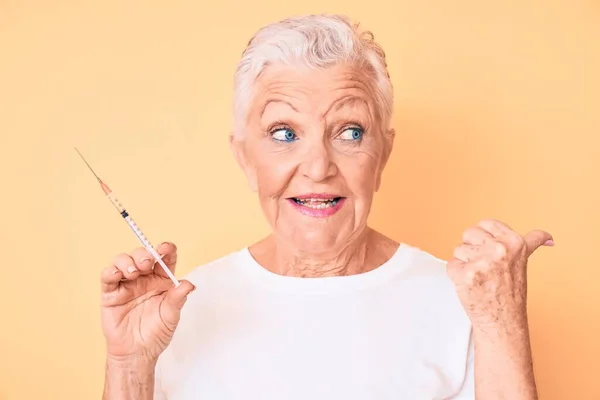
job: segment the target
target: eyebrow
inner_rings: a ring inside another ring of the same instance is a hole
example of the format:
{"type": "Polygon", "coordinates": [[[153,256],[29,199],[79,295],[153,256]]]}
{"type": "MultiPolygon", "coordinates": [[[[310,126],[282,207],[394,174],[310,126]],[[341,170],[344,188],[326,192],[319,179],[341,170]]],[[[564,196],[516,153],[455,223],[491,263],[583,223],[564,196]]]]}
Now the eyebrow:
{"type": "Polygon", "coordinates": [[[262,108],[262,110],[260,113],[260,115],[261,119],[263,115],[266,110],[268,105],[272,103],[276,103],[278,102],[283,103],[287,105],[292,108],[295,112],[298,112],[297,108],[293,106],[290,102],[280,99],[271,99],[267,101],[266,102],[262,108]]]}
{"type": "Polygon", "coordinates": [[[325,115],[332,111],[337,111],[341,108],[349,104],[362,103],[366,106],[367,110],[370,110],[369,105],[366,100],[360,97],[353,95],[349,95],[340,99],[335,102],[326,110],[325,115]]]}

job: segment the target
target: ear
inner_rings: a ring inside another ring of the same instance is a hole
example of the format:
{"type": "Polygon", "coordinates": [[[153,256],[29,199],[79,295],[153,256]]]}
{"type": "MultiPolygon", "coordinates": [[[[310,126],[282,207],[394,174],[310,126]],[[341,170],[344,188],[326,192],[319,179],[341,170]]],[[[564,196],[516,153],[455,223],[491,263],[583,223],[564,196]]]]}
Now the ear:
{"type": "Polygon", "coordinates": [[[230,144],[230,148],[238,164],[246,176],[249,186],[252,191],[257,192],[258,188],[255,168],[251,164],[248,159],[246,153],[245,142],[234,136],[234,134],[230,134],[229,140],[230,144]]]}
{"type": "Polygon", "coordinates": [[[375,192],[379,191],[381,185],[382,173],[386,166],[392,151],[395,137],[395,130],[391,127],[384,135],[384,150],[382,154],[382,157],[376,183],[375,192]]]}

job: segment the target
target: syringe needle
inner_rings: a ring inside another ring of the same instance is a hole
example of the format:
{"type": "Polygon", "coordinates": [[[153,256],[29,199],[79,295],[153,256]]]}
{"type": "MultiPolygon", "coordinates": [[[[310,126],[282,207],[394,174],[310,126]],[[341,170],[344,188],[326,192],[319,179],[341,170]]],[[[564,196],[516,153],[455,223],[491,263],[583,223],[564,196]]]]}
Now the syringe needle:
{"type": "Polygon", "coordinates": [[[89,164],[85,159],[78,149],[75,146],[74,148],[77,152],[83,161],[87,166],[89,169],[97,179],[100,182],[102,182],[98,175],[95,172],[89,164]]]}

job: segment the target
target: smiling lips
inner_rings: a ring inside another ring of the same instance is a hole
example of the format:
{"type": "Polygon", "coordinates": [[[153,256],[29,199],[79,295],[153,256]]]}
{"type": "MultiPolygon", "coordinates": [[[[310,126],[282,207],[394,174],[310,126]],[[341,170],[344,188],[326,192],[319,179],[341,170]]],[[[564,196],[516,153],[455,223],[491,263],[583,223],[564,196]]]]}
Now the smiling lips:
{"type": "Polygon", "coordinates": [[[292,197],[287,199],[294,208],[305,215],[318,218],[325,218],[333,215],[339,211],[344,203],[346,198],[332,194],[324,193],[312,193],[300,196],[292,197]]]}

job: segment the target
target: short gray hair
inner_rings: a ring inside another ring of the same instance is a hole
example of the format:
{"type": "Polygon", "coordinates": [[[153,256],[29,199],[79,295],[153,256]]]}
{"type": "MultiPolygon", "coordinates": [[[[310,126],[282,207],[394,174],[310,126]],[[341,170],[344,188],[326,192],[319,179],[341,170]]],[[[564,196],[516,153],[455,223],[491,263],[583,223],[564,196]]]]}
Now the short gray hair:
{"type": "Polygon", "coordinates": [[[233,124],[234,136],[238,137],[243,131],[246,120],[254,83],[267,66],[274,64],[289,64],[300,63],[313,68],[324,68],[340,63],[347,63],[368,72],[375,90],[375,99],[382,124],[381,128],[385,131],[389,128],[393,107],[393,88],[387,68],[385,53],[374,40],[374,35],[369,31],[360,31],[358,24],[352,24],[346,16],[332,14],[322,14],[318,15],[308,15],[289,18],[267,25],[261,29],[252,37],[243,53],[235,74],[234,87],[233,124]]]}

